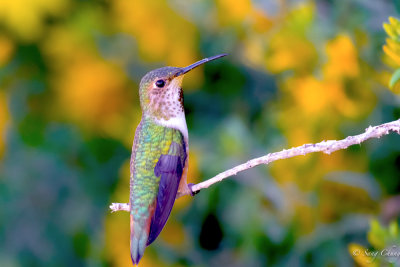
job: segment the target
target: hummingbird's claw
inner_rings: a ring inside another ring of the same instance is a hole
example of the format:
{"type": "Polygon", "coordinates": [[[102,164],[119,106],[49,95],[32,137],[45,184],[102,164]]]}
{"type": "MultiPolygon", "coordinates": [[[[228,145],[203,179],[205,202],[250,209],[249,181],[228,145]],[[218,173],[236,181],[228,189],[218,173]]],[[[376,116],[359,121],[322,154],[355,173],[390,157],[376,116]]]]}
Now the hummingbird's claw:
{"type": "Polygon", "coordinates": [[[188,189],[189,187],[191,194],[190,192],[191,196],[193,196],[199,193],[200,191],[201,190],[194,191],[193,192],[192,187],[196,184],[190,183],[188,185],[188,189]]]}
{"type": "Polygon", "coordinates": [[[194,191],[193,191],[192,187],[196,184],[190,183],[188,184],[186,184],[183,190],[177,192],[176,199],[177,199],[183,196],[188,195],[193,196],[200,192],[200,190],[194,191]]]}

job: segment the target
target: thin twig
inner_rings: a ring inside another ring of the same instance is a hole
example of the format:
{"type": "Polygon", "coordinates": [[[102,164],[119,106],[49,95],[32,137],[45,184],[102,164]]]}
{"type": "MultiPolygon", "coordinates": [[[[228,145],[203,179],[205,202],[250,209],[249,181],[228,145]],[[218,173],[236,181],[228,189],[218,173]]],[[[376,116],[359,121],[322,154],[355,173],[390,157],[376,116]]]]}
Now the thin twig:
{"type": "Polygon", "coordinates": [[[128,211],[129,213],[130,209],[129,204],[127,203],[112,203],[110,206],[110,208],[112,212],[121,211],[128,211]]]}
{"type": "MultiPolygon", "coordinates": [[[[210,186],[238,173],[262,164],[268,164],[275,161],[316,152],[321,152],[329,154],[338,150],[345,149],[352,145],[359,144],[371,138],[380,138],[381,136],[389,134],[391,131],[400,134],[400,119],[391,122],[372,127],[371,126],[366,129],[364,133],[353,136],[348,136],[347,138],[340,140],[329,140],[314,144],[305,144],[301,146],[288,149],[273,153],[268,154],[264,156],[247,161],[247,162],[225,171],[203,182],[196,184],[191,187],[193,193],[196,193],[202,189],[208,188],[210,186]]],[[[109,207],[113,212],[122,210],[125,211],[129,211],[129,204],[123,203],[114,203],[109,207]]]]}

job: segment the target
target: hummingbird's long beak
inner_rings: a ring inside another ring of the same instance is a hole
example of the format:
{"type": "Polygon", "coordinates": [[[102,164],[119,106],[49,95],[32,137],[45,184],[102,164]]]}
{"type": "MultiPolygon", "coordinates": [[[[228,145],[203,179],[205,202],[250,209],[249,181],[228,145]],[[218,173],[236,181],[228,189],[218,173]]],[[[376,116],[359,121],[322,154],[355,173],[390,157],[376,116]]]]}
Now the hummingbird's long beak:
{"type": "Polygon", "coordinates": [[[221,54],[214,56],[206,58],[205,58],[190,65],[186,67],[182,68],[181,69],[175,76],[176,77],[183,75],[195,68],[207,62],[212,61],[214,60],[228,55],[229,54],[223,53],[225,54],[221,54]]]}

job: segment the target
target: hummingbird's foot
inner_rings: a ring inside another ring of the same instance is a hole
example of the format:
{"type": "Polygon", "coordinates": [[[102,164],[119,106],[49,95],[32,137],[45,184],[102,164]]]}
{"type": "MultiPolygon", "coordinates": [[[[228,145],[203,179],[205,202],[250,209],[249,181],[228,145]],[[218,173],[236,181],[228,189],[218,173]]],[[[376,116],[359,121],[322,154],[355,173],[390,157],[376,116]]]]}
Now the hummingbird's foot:
{"type": "Polygon", "coordinates": [[[193,192],[192,187],[196,184],[190,183],[189,182],[188,187],[190,190],[190,195],[193,196],[199,193],[200,191],[201,190],[194,191],[193,192]]]}
{"type": "Polygon", "coordinates": [[[177,193],[176,198],[177,199],[183,196],[188,195],[193,196],[200,192],[200,190],[194,191],[193,192],[192,187],[196,184],[190,183],[188,184],[186,184],[183,190],[179,190],[177,193]]]}

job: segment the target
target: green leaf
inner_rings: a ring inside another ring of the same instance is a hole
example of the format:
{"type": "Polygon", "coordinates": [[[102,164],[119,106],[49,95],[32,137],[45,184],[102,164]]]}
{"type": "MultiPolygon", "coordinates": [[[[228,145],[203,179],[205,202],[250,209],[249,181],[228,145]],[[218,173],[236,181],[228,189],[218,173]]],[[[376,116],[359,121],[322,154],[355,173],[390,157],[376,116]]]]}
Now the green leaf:
{"type": "Polygon", "coordinates": [[[377,249],[381,249],[385,248],[385,242],[387,235],[387,233],[383,226],[375,219],[371,220],[371,227],[369,232],[368,233],[367,237],[369,242],[373,247],[377,249]]]}
{"type": "Polygon", "coordinates": [[[397,87],[396,85],[400,78],[400,69],[397,69],[393,74],[389,82],[389,87],[392,91],[393,90],[397,87]]]}
{"type": "Polygon", "coordinates": [[[392,221],[389,226],[389,232],[391,237],[393,238],[397,238],[399,233],[398,225],[396,221],[392,221]]]}

